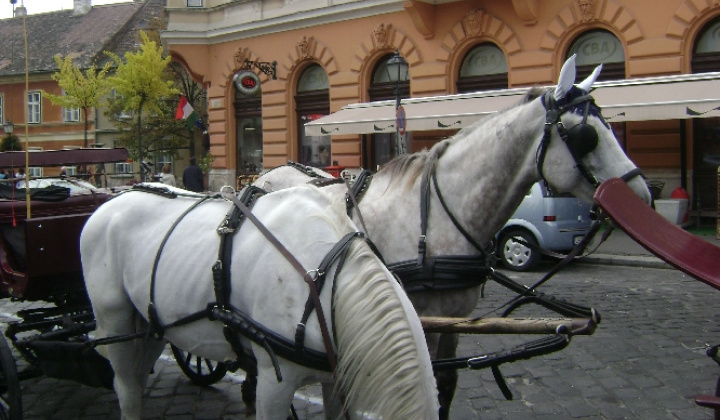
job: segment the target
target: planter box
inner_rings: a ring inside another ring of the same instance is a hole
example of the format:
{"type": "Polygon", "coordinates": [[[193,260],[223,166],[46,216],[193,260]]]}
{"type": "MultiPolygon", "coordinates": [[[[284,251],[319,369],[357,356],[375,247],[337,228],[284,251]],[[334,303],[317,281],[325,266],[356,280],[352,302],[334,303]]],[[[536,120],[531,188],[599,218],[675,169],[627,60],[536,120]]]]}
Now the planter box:
{"type": "Polygon", "coordinates": [[[667,220],[676,225],[682,225],[685,221],[688,210],[689,199],[662,199],[654,201],[656,211],[662,215],[667,220]]]}

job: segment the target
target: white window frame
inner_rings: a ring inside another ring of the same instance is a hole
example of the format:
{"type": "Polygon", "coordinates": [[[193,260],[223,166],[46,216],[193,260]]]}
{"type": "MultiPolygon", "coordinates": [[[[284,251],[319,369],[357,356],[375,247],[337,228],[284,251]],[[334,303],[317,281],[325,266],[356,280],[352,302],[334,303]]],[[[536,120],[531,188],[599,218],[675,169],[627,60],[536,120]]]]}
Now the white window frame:
{"type": "Polygon", "coordinates": [[[66,122],[79,122],[80,120],[80,108],[67,108],[63,107],[63,121],[66,122]]]}
{"type": "Polygon", "coordinates": [[[42,123],[42,95],[41,91],[31,91],[27,93],[28,107],[28,124],[38,124],[42,123]]]}
{"type": "MultiPolygon", "coordinates": [[[[117,114],[117,118],[120,120],[124,120],[131,119],[133,116],[132,111],[122,110],[117,114]]],[[[111,97],[114,99],[121,99],[123,96],[120,94],[114,89],[112,89],[111,93],[111,97]]]]}
{"type": "MultiPolygon", "coordinates": [[[[31,178],[36,178],[43,177],[43,167],[29,167],[28,170],[28,174],[25,175],[31,178]]],[[[42,147],[28,147],[28,149],[27,149],[29,153],[40,151],[44,150],[43,149],[42,147]]]]}
{"type": "MultiPolygon", "coordinates": [[[[68,176],[75,176],[77,173],[77,166],[61,166],[63,167],[61,168],[65,170],[65,175],[68,176]]],[[[76,150],[80,149],[80,146],[68,145],[70,146],[63,146],[62,150],[76,150]]]]}

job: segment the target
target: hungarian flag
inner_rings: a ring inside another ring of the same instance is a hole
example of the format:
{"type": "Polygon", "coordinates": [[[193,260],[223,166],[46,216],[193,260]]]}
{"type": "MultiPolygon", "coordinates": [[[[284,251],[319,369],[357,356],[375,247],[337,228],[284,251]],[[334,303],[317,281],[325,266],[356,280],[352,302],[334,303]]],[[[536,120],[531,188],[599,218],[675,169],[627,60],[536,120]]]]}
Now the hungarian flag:
{"type": "Polygon", "coordinates": [[[181,95],[177,110],[176,109],[175,120],[184,120],[189,129],[192,130],[193,126],[197,126],[202,129],[204,129],[202,122],[199,117],[198,113],[195,111],[188,101],[186,97],[181,95]]]}

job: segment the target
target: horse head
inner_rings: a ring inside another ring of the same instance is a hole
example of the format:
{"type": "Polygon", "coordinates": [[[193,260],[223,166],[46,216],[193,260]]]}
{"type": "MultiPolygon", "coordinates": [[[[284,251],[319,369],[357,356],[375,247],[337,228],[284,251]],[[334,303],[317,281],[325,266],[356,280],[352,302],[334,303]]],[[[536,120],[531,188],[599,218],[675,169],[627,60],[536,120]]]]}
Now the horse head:
{"type": "Polygon", "coordinates": [[[603,65],[598,66],[587,79],[576,85],[573,84],[576,76],[575,54],[564,63],[561,70],[557,87],[546,91],[539,99],[545,108],[546,120],[544,132],[539,144],[536,159],[539,175],[558,191],[569,192],[586,201],[592,202],[594,192],[598,185],[607,179],[616,177],[623,178],[641,199],[649,204],[651,200],[651,196],[638,168],[626,155],[620,146],[610,126],[604,119],[590,92],[592,84],[596,81],[603,65]]]}

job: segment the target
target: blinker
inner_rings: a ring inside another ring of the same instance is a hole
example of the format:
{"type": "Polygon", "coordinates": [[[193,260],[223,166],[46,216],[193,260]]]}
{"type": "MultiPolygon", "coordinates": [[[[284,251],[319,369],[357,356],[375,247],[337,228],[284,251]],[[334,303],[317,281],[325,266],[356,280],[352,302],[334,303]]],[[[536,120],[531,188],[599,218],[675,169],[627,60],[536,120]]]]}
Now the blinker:
{"type": "Polygon", "coordinates": [[[567,146],[574,158],[579,160],[580,159],[595,149],[598,143],[598,136],[596,130],[589,124],[585,123],[581,123],[569,128],[568,133],[567,146]]]}

